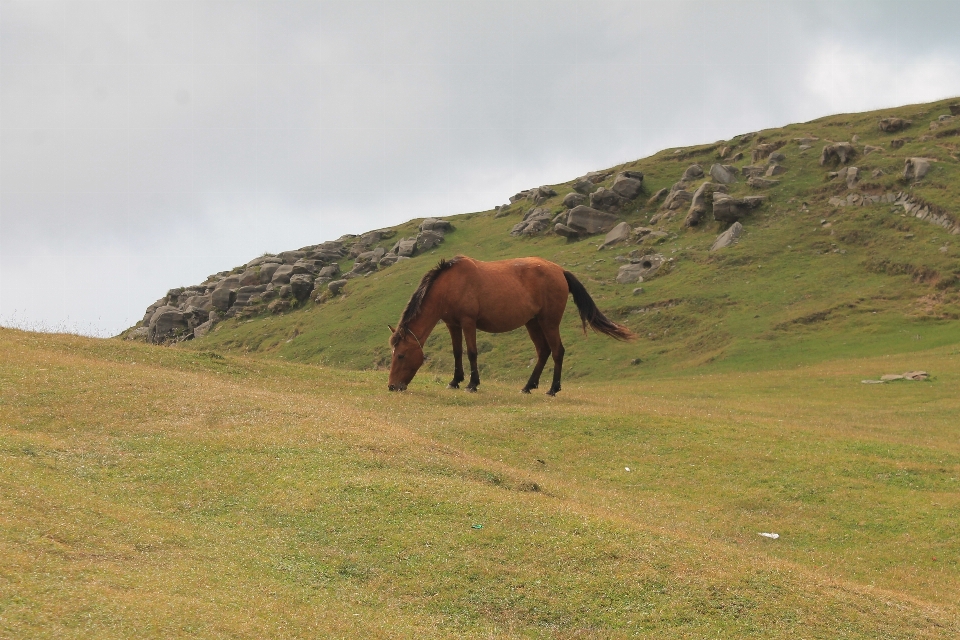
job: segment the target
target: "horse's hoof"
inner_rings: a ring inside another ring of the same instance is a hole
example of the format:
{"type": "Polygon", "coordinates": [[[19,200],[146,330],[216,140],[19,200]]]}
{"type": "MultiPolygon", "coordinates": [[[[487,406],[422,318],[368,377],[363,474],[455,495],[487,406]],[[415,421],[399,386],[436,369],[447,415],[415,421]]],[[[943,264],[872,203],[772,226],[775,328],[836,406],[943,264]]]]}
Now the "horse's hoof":
{"type": "Polygon", "coordinates": [[[471,387],[469,386],[465,388],[466,391],[470,393],[476,393],[478,389],[475,387],[471,387]]]}
{"type": "Polygon", "coordinates": [[[521,393],[530,395],[529,394],[531,393],[531,390],[528,388],[523,388],[521,391],[521,393]]]}
{"type": "Polygon", "coordinates": [[[449,389],[459,389],[459,383],[451,383],[446,387],[449,389]]]}

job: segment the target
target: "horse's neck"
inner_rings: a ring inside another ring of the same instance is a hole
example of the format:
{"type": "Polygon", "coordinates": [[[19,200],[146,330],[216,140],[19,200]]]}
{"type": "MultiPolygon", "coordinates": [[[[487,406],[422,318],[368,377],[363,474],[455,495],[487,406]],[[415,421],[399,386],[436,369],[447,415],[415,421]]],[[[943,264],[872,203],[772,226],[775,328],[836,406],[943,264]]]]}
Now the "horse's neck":
{"type": "Polygon", "coordinates": [[[426,308],[422,308],[420,314],[408,324],[408,329],[413,332],[422,344],[425,344],[428,338],[440,319],[438,311],[425,305],[426,308]]]}

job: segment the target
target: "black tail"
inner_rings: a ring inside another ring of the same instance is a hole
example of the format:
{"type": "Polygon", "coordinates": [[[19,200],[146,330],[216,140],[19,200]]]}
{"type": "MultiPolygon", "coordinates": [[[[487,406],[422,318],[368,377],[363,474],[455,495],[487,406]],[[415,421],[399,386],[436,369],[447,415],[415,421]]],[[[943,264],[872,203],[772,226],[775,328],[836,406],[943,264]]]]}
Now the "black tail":
{"type": "Polygon", "coordinates": [[[572,273],[564,270],[564,275],[579,312],[583,326],[583,330],[586,335],[587,322],[595,331],[619,340],[633,340],[636,336],[629,329],[610,320],[599,310],[583,285],[572,273]]]}

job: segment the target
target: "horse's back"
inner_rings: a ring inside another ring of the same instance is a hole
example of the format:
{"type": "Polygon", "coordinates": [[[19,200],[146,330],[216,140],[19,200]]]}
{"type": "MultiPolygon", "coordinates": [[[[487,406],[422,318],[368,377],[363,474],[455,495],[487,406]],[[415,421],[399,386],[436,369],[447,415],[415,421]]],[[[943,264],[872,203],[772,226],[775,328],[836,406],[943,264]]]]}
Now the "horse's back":
{"type": "Polygon", "coordinates": [[[561,266],[541,258],[529,257],[487,262],[461,257],[453,286],[459,290],[460,312],[475,316],[478,329],[493,332],[509,331],[524,325],[534,317],[557,322],[563,314],[569,291],[561,266]]]}

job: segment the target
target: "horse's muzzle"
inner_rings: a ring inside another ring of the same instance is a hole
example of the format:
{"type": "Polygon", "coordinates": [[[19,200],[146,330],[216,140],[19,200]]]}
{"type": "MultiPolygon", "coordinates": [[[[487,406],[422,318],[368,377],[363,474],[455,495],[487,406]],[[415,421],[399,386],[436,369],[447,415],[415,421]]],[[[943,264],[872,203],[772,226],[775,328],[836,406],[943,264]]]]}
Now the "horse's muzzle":
{"type": "Polygon", "coordinates": [[[388,385],[388,390],[391,391],[405,391],[407,387],[407,385],[402,383],[395,385],[392,384],[388,385]]]}

